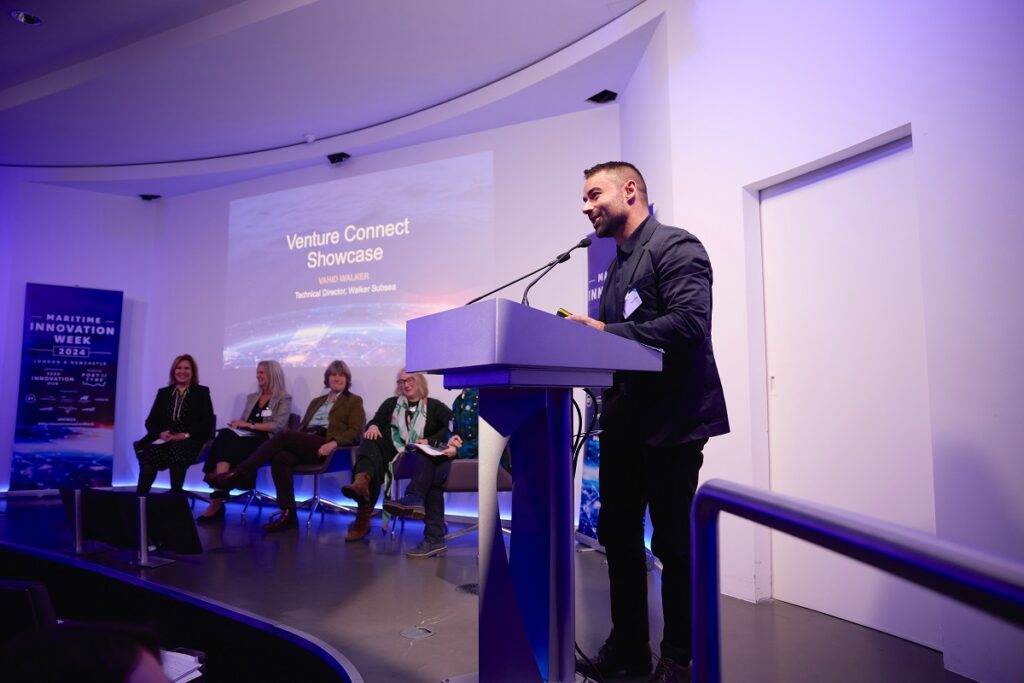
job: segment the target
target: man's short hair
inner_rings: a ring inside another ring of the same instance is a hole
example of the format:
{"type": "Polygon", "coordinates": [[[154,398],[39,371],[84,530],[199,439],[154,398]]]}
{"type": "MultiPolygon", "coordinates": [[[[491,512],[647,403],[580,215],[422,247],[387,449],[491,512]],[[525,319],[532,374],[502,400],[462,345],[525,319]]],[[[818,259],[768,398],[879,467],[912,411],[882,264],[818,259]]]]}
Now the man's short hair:
{"type": "Polygon", "coordinates": [[[584,170],[584,176],[586,180],[598,173],[606,171],[613,173],[623,182],[631,178],[635,180],[637,185],[637,189],[645,206],[648,203],[646,183],[641,173],[637,167],[630,163],[622,161],[610,161],[601,163],[584,170]]]}

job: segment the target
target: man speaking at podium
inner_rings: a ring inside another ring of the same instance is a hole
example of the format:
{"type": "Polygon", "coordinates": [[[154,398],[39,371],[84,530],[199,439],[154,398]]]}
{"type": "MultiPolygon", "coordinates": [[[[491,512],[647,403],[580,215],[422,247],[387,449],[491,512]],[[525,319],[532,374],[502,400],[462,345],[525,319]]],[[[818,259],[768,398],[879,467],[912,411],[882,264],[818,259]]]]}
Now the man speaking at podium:
{"type": "Polygon", "coordinates": [[[578,670],[591,676],[644,675],[651,673],[647,603],[647,584],[643,526],[645,507],[649,505],[653,529],[652,550],[662,563],[662,606],[665,625],[658,664],[650,681],[689,681],[691,653],[690,541],[689,516],[707,439],[730,431],[724,397],[712,349],[712,271],[707,253],[698,239],[687,231],[659,223],[649,212],[645,181],[637,167],[625,162],[605,162],[584,171],[584,211],[599,237],[616,240],[616,256],[609,266],[600,302],[600,320],[576,314],[569,319],[664,350],[662,373],[616,373],[613,385],[604,394],[601,418],[600,508],[597,538],[606,549],[609,575],[612,631],[605,643],[589,662],[579,661],[578,670]]]}

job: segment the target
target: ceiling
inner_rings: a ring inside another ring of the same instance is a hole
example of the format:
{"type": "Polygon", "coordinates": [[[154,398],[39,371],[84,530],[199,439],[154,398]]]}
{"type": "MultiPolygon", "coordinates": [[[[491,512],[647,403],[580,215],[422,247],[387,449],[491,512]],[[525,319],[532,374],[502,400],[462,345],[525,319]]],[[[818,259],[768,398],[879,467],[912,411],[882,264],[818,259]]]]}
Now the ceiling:
{"type": "MultiPolygon", "coordinates": [[[[391,0],[371,2],[320,0],[105,0],[101,2],[68,2],[64,0],[0,0],[0,166],[119,166],[226,157],[307,144],[307,134],[321,140],[377,126],[439,105],[504,79],[573,44],[641,4],[642,0],[523,0],[509,3],[474,0],[391,0]],[[11,9],[25,10],[43,18],[42,26],[28,28],[7,18],[11,9]]],[[[608,88],[627,80],[644,46],[635,40],[629,49],[631,65],[610,53],[590,67],[585,87],[610,81],[608,88]]],[[[540,111],[563,111],[550,100],[571,96],[563,89],[535,88],[532,99],[516,106],[538,105],[540,111]]],[[[574,91],[573,107],[586,106],[574,91]]]]}

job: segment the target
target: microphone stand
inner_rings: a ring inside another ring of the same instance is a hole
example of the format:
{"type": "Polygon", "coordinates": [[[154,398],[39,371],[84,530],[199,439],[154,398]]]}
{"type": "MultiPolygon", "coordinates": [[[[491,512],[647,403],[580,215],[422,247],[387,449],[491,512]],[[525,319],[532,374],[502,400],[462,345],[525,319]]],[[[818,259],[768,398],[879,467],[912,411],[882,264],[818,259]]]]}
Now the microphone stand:
{"type": "Polygon", "coordinates": [[[562,254],[544,268],[543,272],[537,277],[529,283],[525,290],[521,301],[522,305],[529,306],[528,298],[528,294],[531,288],[540,280],[544,277],[557,265],[570,259],[570,254],[567,252],[562,254]]]}
{"type": "Polygon", "coordinates": [[[527,294],[532,286],[549,272],[553,267],[570,259],[570,254],[574,249],[589,247],[591,243],[590,237],[585,237],[578,243],[571,248],[543,266],[497,288],[475,298],[467,302],[465,305],[470,305],[523,280],[541,271],[545,271],[529,284],[524,293],[522,303],[528,306],[527,294]]]}
{"type": "Polygon", "coordinates": [[[557,257],[555,260],[510,282],[500,286],[493,290],[477,297],[467,302],[465,305],[469,305],[477,302],[512,285],[517,283],[547,268],[549,269],[558,263],[557,257]]]}

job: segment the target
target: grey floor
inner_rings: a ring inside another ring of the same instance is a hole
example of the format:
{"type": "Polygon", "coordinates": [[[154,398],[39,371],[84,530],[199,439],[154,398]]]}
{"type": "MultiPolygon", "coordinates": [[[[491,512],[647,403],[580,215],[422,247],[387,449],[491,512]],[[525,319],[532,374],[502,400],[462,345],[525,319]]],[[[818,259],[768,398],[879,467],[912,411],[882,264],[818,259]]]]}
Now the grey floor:
{"type": "MultiPolygon", "coordinates": [[[[446,556],[425,560],[408,560],[403,553],[422,538],[422,522],[409,522],[401,535],[382,535],[378,516],[368,540],[345,544],[344,537],[351,515],[328,513],[322,523],[317,516],[308,534],[304,525],[297,531],[264,536],[260,526],[273,510],[251,511],[243,518],[240,505],[231,503],[226,521],[198,528],[206,551],[202,556],[185,556],[165,567],[141,571],[104,554],[94,560],[148,580],[209,597],[300,630],[325,641],[348,657],[365,681],[402,681],[432,683],[477,669],[476,635],[477,597],[465,588],[477,580],[476,534],[469,534],[451,542],[446,556]],[[425,627],[433,634],[416,640],[401,635],[409,627],[425,627]]],[[[944,671],[940,653],[863,627],[785,603],[771,602],[755,605],[730,598],[722,598],[722,635],[724,680],[731,682],[960,681],[968,680],[944,671]]],[[[604,555],[581,547],[576,555],[576,638],[586,652],[595,652],[609,630],[604,555]]],[[[58,548],[67,543],[70,535],[59,504],[53,499],[7,500],[0,515],[0,539],[39,547],[58,548]]],[[[657,643],[662,629],[657,608],[659,575],[649,574],[653,641],[657,643]]]]}

